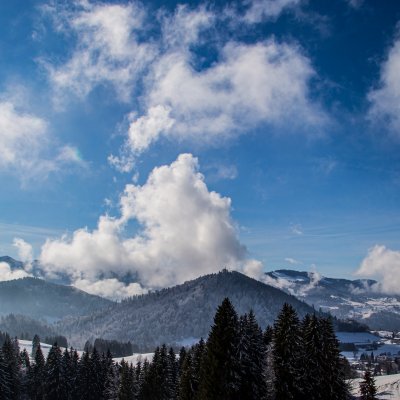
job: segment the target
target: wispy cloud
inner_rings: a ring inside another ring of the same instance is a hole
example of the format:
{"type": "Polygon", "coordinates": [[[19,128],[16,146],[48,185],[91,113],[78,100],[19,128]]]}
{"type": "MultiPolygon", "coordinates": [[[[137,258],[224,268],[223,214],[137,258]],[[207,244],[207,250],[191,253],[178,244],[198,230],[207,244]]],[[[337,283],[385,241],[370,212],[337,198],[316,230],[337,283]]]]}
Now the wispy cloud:
{"type": "Polygon", "coordinates": [[[380,123],[387,124],[395,137],[399,138],[400,126],[400,114],[399,110],[400,98],[400,77],[398,73],[400,66],[400,41],[399,32],[397,32],[394,42],[389,50],[386,59],[381,63],[380,81],[378,86],[370,91],[368,96],[371,106],[369,113],[369,118],[375,123],[380,123]]]}
{"type": "Polygon", "coordinates": [[[77,165],[81,167],[85,167],[87,163],[73,155],[78,151],[74,147],[66,145],[62,146],[53,145],[55,141],[49,131],[48,122],[44,119],[27,111],[10,101],[4,100],[0,100],[0,172],[13,173],[18,177],[23,185],[27,185],[31,180],[45,180],[50,174],[59,172],[63,169],[77,165]]]}

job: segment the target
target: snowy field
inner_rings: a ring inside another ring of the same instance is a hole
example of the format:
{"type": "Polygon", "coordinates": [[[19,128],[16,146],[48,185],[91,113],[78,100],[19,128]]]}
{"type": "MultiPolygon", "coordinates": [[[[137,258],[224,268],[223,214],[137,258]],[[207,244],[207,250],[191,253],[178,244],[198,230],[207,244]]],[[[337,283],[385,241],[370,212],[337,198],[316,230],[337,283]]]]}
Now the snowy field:
{"type": "MultiPolygon", "coordinates": [[[[114,358],[114,361],[121,362],[123,358],[126,362],[135,364],[139,361],[143,362],[146,358],[150,362],[153,357],[153,353],[148,353],[142,354],[136,353],[126,357],[114,358]]],[[[22,340],[18,340],[20,349],[21,352],[25,348],[28,353],[31,357],[32,349],[32,341],[22,340]]],[[[43,353],[45,359],[47,359],[47,356],[52,346],[44,343],[40,343],[41,349],[43,353]]],[[[80,357],[84,351],[78,351],[80,357]]],[[[64,347],[60,349],[64,352],[64,347]]]]}
{"type": "MultiPolygon", "coordinates": [[[[379,376],[375,377],[376,386],[377,388],[378,398],[382,400],[400,400],[400,374],[391,375],[379,376]]],[[[359,385],[362,379],[355,379],[351,381],[352,393],[353,395],[358,396],[360,395],[359,389],[359,385]]]]}

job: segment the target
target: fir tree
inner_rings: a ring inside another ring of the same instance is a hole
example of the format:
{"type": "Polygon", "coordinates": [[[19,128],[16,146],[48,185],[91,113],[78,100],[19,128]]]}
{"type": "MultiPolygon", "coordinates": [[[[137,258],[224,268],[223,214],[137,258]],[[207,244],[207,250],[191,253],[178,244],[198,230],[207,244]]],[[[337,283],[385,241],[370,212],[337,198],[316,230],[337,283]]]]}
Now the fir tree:
{"type": "Polygon", "coordinates": [[[31,355],[32,359],[35,359],[36,353],[37,348],[40,346],[40,339],[38,335],[36,334],[35,334],[32,341],[32,348],[31,355]]]}
{"type": "MultiPolygon", "coordinates": [[[[120,366],[120,379],[118,397],[119,400],[132,400],[133,398],[133,378],[132,371],[129,366],[128,363],[123,360],[122,359],[120,366]]],[[[148,397],[149,399],[152,397],[148,397]]]]}
{"type": "Polygon", "coordinates": [[[274,325],[273,346],[273,355],[275,378],[275,391],[277,400],[302,399],[303,370],[302,365],[303,360],[302,355],[302,344],[300,327],[300,323],[295,310],[291,305],[285,303],[274,325]]]}
{"type": "Polygon", "coordinates": [[[10,399],[18,399],[19,394],[20,390],[19,373],[19,352],[18,343],[11,340],[8,334],[2,347],[3,360],[5,364],[9,375],[9,379],[10,399]]]}
{"type": "Polygon", "coordinates": [[[193,373],[192,356],[192,352],[187,352],[182,368],[181,372],[179,390],[179,400],[193,400],[195,395],[195,391],[193,387],[193,373]]]}
{"type": "Polygon", "coordinates": [[[8,400],[12,398],[11,395],[11,382],[9,373],[8,369],[8,365],[4,359],[2,350],[0,348],[0,400],[8,400]]]}
{"type": "Polygon", "coordinates": [[[193,390],[196,397],[199,390],[200,382],[201,366],[202,362],[206,349],[206,345],[202,337],[197,344],[193,346],[192,351],[192,382],[193,390]]]}
{"type": "Polygon", "coordinates": [[[112,358],[111,352],[108,350],[106,356],[104,360],[104,365],[105,379],[103,393],[103,398],[109,400],[118,400],[119,377],[116,365],[112,358]]]}
{"type": "Polygon", "coordinates": [[[304,350],[304,380],[303,385],[304,389],[304,393],[310,400],[319,399],[324,399],[325,393],[324,386],[326,383],[323,377],[328,372],[326,363],[328,359],[324,353],[322,332],[319,319],[317,318],[315,314],[311,316],[307,314],[302,323],[302,327],[304,350]]]}
{"type": "Polygon", "coordinates": [[[178,368],[179,370],[178,364],[174,350],[171,347],[168,352],[167,359],[167,366],[166,377],[167,379],[166,383],[168,391],[167,396],[168,394],[168,399],[173,400],[177,400],[178,390],[178,368]]]}
{"type": "Polygon", "coordinates": [[[43,400],[45,392],[44,388],[45,372],[45,360],[41,349],[40,342],[36,350],[34,362],[33,366],[31,366],[30,383],[30,388],[29,392],[32,400],[43,400]]]}
{"type": "Polygon", "coordinates": [[[335,335],[333,325],[330,318],[321,318],[319,323],[322,336],[322,353],[324,354],[325,360],[320,375],[323,380],[322,387],[323,387],[324,399],[335,400],[343,400],[348,398],[349,394],[348,387],[345,380],[343,366],[341,359],[339,347],[339,343],[335,335]]]}
{"type": "Polygon", "coordinates": [[[78,398],[84,400],[97,400],[99,399],[98,395],[97,378],[93,369],[91,359],[89,352],[84,352],[79,362],[77,382],[77,390],[78,398]]]}
{"type": "Polygon", "coordinates": [[[225,298],[222,303],[218,308],[214,320],[214,324],[211,329],[207,342],[205,356],[204,354],[201,370],[201,379],[199,393],[200,400],[230,400],[239,399],[238,394],[240,385],[239,378],[239,361],[237,352],[239,335],[238,318],[233,306],[228,298],[225,298]]]}
{"type": "Polygon", "coordinates": [[[101,359],[97,350],[95,346],[90,356],[90,367],[92,379],[91,380],[91,386],[92,394],[93,398],[100,400],[102,399],[103,391],[104,391],[105,373],[104,368],[102,364],[101,359]]]}
{"type": "Polygon", "coordinates": [[[360,383],[360,387],[361,399],[364,400],[373,400],[377,399],[376,395],[377,391],[375,380],[372,374],[370,369],[367,369],[365,372],[363,381],[360,383]]]}
{"type": "Polygon", "coordinates": [[[56,342],[51,348],[48,355],[46,364],[45,373],[45,380],[46,400],[62,400],[67,399],[65,391],[63,387],[62,362],[62,353],[56,342]]]}
{"type": "Polygon", "coordinates": [[[31,369],[29,355],[25,348],[20,354],[20,359],[21,363],[19,371],[19,377],[20,385],[21,397],[24,398],[28,395],[30,379],[31,369]]]}
{"type": "Polygon", "coordinates": [[[239,396],[241,400],[256,400],[261,399],[265,396],[266,388],[264,377],[265,363],[265,350],[263,334],[261,329],[256,321],[254,313],[250,311],[249,315],[245,315],[240,318],[240,337],[239,348],[240,370],[240,387],[239,396]]]}

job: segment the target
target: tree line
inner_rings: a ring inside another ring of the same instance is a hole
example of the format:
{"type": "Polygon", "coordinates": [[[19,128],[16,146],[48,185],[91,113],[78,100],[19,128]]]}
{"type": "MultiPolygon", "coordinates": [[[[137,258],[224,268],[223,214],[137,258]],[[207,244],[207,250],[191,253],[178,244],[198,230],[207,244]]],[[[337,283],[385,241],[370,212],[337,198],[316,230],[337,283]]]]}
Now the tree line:
{"type": "Polygon", "coordinates": [[[178,354],[164,345],[156,348],[152,360],[139,361],[134,365],[123,360],[119,363],[114,362],[110,351],[101,354],[96,347],[79,355],[73,348],[62,351],[57,344],[52,345],[46,361],[39,342],[30,358],[26,350],[19,352],[18,341],[6,337],[0,352],[0,400],[30,399],[35,400],[80,400],[280,400],[311,400],[315,399],[338,400],[350,398],[344,375],[344,359],[340,357],[338,342],[335,336],[331,319],[315,315],[307,315],[301,322],[291,305],[285,303],[273,326],[262,331],[256,320],[253,311],[239,317],[227,297],[218,308],[207,341],[201,340],[188,349],[182,348],[178,354]]]}

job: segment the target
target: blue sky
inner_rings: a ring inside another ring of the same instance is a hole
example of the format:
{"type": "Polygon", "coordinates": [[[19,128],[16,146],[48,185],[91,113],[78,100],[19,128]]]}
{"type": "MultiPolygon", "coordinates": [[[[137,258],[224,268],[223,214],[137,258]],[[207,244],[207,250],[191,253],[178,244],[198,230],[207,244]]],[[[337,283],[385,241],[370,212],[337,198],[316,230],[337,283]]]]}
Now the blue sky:
{"type": "Polygon", "coordinates": [[[0,253],[22,258],[29,264],[33,257],[42,260],[46,277],[67,274],[73,284],[90,292],[109,295],[116,291],[127,295],[151,288],[171,285],[228,266],[260,279],[262,270],[285,268],[316,270],[327,276],[375,276],[389,284],[400,270],[400,155],[400,5],[397,0],[375,1],[249,0],[226,2],[176,2],[6,1],[0,3],[0,179],[0,253]]]}

